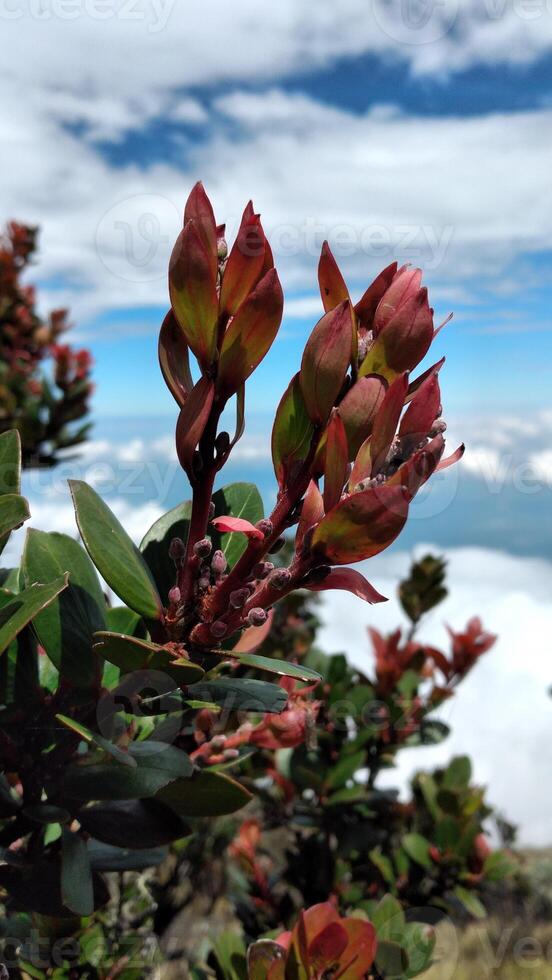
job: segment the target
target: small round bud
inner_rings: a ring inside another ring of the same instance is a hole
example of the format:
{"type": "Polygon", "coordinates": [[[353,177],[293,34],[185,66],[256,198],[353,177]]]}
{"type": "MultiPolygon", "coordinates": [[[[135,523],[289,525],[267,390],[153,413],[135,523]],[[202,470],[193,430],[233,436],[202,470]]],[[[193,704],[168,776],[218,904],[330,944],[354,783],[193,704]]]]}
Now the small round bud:
{"type": "Polygon", "coordinates": [[[447,429],[447,423],[443,419],[439,418],[435,420],[435,421],[429,434],[431,438],[433,438],[440,434],[443,434],[447,429]]]}
{"type": "Polygon", "coordinates": [[[212,549],[212,544],[210,539],[206,537],[196,542],[193,548],[194,554],[198,557],[202,558],[206,558],[210,556],[212,549]]]}
{"type": "Polygon", "coordinates": [[[171,540],[169,547],[169,555],[172,561],[176,563],[180,562],[184,558],[186,551],[186,547],[183,540],[180,538],[176,537],[171,540]]]}
{"type": "Polygon", "coordinates": [[[221,550],[214,551],[213,557],[211,563],[211,567],[213,571],[216,575],[220,575],[224,573],[227,566],[227,562],[225,556],[221,550]]]}
{"type": "Polygon", "coordinates": [[[215,441],[215,450],[219,456],[224,454],[228,451],[230,444],[230,436],[228,432],[224,431],[220,432],[215,441]]]}
{"type": "Polygon", "coordinates": [[[256,528],[261,531],[266,538],[270,536],[273,532],[273,524],[271,520],[267,519],[262,519],[256,524],[256,528]]]}
{"type": "Polygon", "coordinates": [[[266,621],[267,617],[265,610],[260,607],[257,607],[250,610],[247,616],[247,621],[249,625],[258,627],[263,625],[266,621]]]}
{"type": "Polygon", "coordinates": [[[181,594],[180,590],[177,586],[173,586],[170,590],[168,594],[169,603],[172,605],[178,605],[181,600],[181,594]]]}
{"type": "Polygon", "coordinates": [[[274,566],[272,562],[260,562],[255,565],[254,566],[252,571],[255,578],[259,579],[263,579],[267,577],[269,573],[273,570],[274,566]]]}
{"type": "Polygon", "coordinates": [[[210,631],[213,636],[218,639],[222,638],[227,632],[227,624],[220,620],[217,620],[212,623],[210,627],[210,631]]]}
{"type": "Polygon", "coordinates": [[[270,575],[268,581],[270,586],[278,590],[283,590],[289,583],[291,579],[291,572],[287,569],[281,568],[279,569],[275,569],[270,575]]]}
{"type": "Polygon", "coordinates": [[[269,550],[269,554],[275,554],[281,550],[285,544],[285,537],[279,537],[274,543],[269,550]]]}
{"type": "Polygon", "coordinates": [[[235,590],[230,594],[229,601],[232,608],[237,609],[242,608],[249,597],[249,589],[245,588],[235,590]]]}
{"type": "Polygon", "coordinates": [[[198,580],[198,586],[200,590],[205,590],[209,588],[210,584],[210,578],[207,576],[201,576],[198,580]]]}

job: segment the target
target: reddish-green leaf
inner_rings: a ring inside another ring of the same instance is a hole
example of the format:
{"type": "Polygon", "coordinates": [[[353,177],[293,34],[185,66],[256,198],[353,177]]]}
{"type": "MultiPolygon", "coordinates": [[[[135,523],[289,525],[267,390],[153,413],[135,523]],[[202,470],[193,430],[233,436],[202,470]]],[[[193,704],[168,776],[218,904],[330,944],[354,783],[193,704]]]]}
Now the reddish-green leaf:
{"type": "Polygon", "coordinates": [[[380,594],[363,575],[354,569],[344,568],[335,568],[330,570],[327,576],[320,582],[308,583],[303,586],[310,591],[319,592],[330,590],[343,590],[348,591],[371,604],[387,601],[386,597],[380,594]]]}
{"type": "Polygon", "coordinates": [[[348,475],[348,450],[347,439],[344,426],[338,411],[334,410],[327,428],[324,480],[324,492],[323,496],[324,508],[326,512],[332,509],[340,500],[348,475]]]}
{"type": "Polygon", "coordinates": [[[264,270],[267,253],[267,244],[259,215],[254,214],[252,204],[250,201],[244,212],[236,240],[230,252],[223,275],[220,299],[220,310],[227,315],[235,315],[243,302],[259,280],[264,270]]]}
{"type": "Polygon", "coordinates": [[[154,669],[166,674],[179,684],[190,684],[200,680],[204,673],[200,666],[192,663],[181,657],[177,659],[169,650],[161,646],[127,635],[104,631],[99,631],[94,634],[94,648],[104,658],[126,672],[149,669],[154,669]]]}
{"type": "Polygon", "coordinates": [[[371,433],[374,420],[378,410],[384,398],[387,386],[381,377],[374,375],[360,378],[347,393],[339,405],[339,412],[345,427],[349,449],[349,458],[354,460],[362,444],[371,433]]]}
{"type": "Polygon", "coordinates": [[[384,464],[389,450],[397,432],[397,428],[408,388],[408,378],[406,374],[397,378],[390,386],[383,399],[374,421],[371,441],[372,475],[376,475],[384,464]]]}
{"type": "Polygon", "coordinates": [[[285,485],[308,456],[314,432],[314,427],[307,411],[301,387],[299,373],[291,381],[278,406],[272,433],[272,455],[275,472],[280,488],[285,485]]]}
{"type": "Polygon", "coordinates": [[[349,294],[348,289],[327,241],[323,243],[318,269],[318,279],[324,310],[327,312],[333,309],[344,301],[349,299],[349,294]]]}
{"type": "Polygon", "coordinates": [[[315,327],[306,345],[302,360],[300,375],[301,388],[308,413],[313,422],[325,425],[343,385],[351,358],[353,332],[351,310],[349,302],[345,301],[334,309],[324,315],[315,327]]]}
{"type": "Polygon", "coordinates": [[[180,407],[184,405],[185,401],[193,386],[189,363],[189,350],[182,330],[179,326],[171,309],[165,317],[160,331],[158,349],[160,367],[166,384],[180,407]]]}
{"type": "Polygon", "coordinates": [[[275,338],[281,322],[283,307],[283,295],[276,269],[271,269],[246,298],[227,328],[223,339],[217,375],[217,388],[227,397],[236,392],[264,358],[275,338]]]}
{"type": "Polygon", "coordinates": [[[208,421],[213,403],[215,391],[214,383],[208,377],[201,377],[190,393],[179,415],[176,428],[176,450],[181,465],[189,477],[193,474],[192,463],[195,450],[202,436],[208,421]]]}
{"type": "Polygon", "coordinates": [[[320,523],[313,536],[312,547],[320,552],[323,557],[333,564],[346,564],[362,560],[376,555],[390,545],[400,532],[406,521],[408,510],[408,498],[402,487],[388,486],[384,484],[354,494],[341,501],[320,523]]]}
{"type": "Polygon", "coordinates": [[[213,265],[194,220],[189,220],[177,239],[171,256],[169,268],[169,290],[171,302],[176,318],[182,329],[188,345],[198,359],[203,368],[208,368],[214,360],[216,348],[218,312],[218,298],[216,286],[216,276],[213,272],[213,265]]]}
{"type": "Polygon", "coordinates": [[[201,238],[210,262],[213,276],[216,277],[218,265],[217,236],[217,228],[216,221],[211,203],[201,182],[197,182],[191,192],[186,203],[184,215],[184,225],[192,220],[201,238]]]}
{"type": "Polygon", "coordinates": [[[355,312],[362,328],[371,330],[376,309],[381,299],[391,284],[397,271],[397,262],[393,262],[380,273],[368,288],[360,300],[355,306],[355,312]]]}

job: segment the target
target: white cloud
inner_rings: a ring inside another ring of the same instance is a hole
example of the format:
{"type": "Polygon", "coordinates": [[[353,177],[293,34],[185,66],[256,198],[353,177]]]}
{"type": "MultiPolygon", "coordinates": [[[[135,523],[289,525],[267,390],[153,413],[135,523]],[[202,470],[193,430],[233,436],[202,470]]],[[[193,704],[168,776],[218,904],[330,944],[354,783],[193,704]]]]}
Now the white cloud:
{"type": "MultiPolygon", "coordinates": [[[[447,551],[449,598],[429,616],[421,634],[429,643],[448,644],[444,622],[459,630],[473,614],[480,614],[486,628],[499,635],[496,646],[484,656],[460,687],[456,697],[441,710],[441,718],[452,726],[452,736],[439,746],[403,752],[398,770],[386,776],[386,785],[403,785],[417,768],[427,768],[444,763],[454,754],[470,754],[475,762],[475,779],[489,787],[489,801],[520,826],[520,839],[524,844],[549,845],[552,820],[552,805],[549,791],[551,702],[547,692],[552,680],[550,637],[552,633],[552,563],[479,548],[460,548],[447,551]]],[[[387,603],[372,609],[345,593],[329,593],[324,599],[321,641],[327,652],[346,651],[359,667],[370,670],[372,659],[366,628],[369,623],[384,631],[390,631],[402,620],[395,594],[398,578],[408,570],[410,556],[398,552],[367,563],[365,571],[377,588],[392,599],[387,603]]],[[[421,555],[429,549],[420,547],[415,550],[421,555]]]]}

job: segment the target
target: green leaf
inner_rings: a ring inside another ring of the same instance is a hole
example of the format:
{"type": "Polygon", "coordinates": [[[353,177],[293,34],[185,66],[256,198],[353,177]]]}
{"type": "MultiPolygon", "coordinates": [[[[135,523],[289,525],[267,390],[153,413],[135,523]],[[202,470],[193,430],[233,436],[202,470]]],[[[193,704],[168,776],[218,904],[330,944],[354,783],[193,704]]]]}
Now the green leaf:
{"type": "Polygon", "coordinates": [[[272,433],[272,456],[276,477],[280,486],[284,485],[288,473],[299,464],[305,461],[309,453],[312,439],[314,434],[314,426],[307,411],[300,384],[299,374],[296,374],[290,383],[280,402],[277,410],[272,433]]]}
{"type": "Polygon", "coordinates": [[[242,808],[253,796],[240,784],[226,775],[205,770],[193,775],[191,779],[177,780],[164,787],[156,794],[156,798],[168,806],[181,817],[220,816],[232,813],[242,808]]]}
{"type": "Polygon", "coordinates": [[[123,871],[127,870],[142,871],[160,865],[168,856],[168,848],[161,847],[145,850],[134,850],[113,846],[93,839],[88,842],[88,852],[91,866],[94,871],[123,871]]]}
{"type": "Polygon", "coordinates": [[[138,764],[135,768],[123,767],[113,764],[96,763],[83,765],[72,765],[66,770],[64,784],[67,796],[85,800],[120,800],[146,798],[153,796],[163,787],[175,780],[187,779],[193,771],[193,766],[187,754],[172,745],[150,741],[130,743],[129,751],[138,764]]]}
{"type": "Polygon", "coordinates": [[[141,541],[140,549],[155,581],[162,598],[166,603],[169,591],[175,583],[176,575],[175,565],[169,555],[169,546],[174,537],[180,538],[186,543],[188,536],[192,505],[190,500],[177,506],[158,519],[152,526],[141,541]]]}
{"type": "Polygon", "coordinates": [[[243,654],[230,651],[229,654],[234,659],[239,660],[240,664],[284,676],[300,679],[306,681],[320,681],[322,678],[318,672],[301,664],[295,664],[269,657],[260,656],[253,654],[243,654]]]}
{"type": "Polygon", "coordinates": [[[162,604],[150,571],[141,554],[112,512],[91,487],[82,481],[73,480],[69,482],[75,508],[77,523],[85,546],[96,567],[108,584],[125,604],[148,619],[159,619],[162,612],[162,604]]]}
{"type": "Polygon", "coordinates": [[[486,918],[486,910],[475,894],[462,886],[458,885],[454,888],[453,893],[469,914],[478,919],[486,918]]]}
{"type": "Polygon", "coordinates": [[[30,516],[28,504],[25,498],[17,494],[4,494],[0,499],[0,538],[4,538],[10,532],[17,527],[21,526],[30,516]]]}
{"type": "Polygon", "coordinates": [[[365,763],[366,757],[364,750],[356,753],[347,755],[343,754],[334,766],[330,769],[328,778],[326,782],[329,788],[334,789],[341,787],[359,771],[365,763]]]}
{"type": "Polygon", "coordinates": [[[402,907],[399,901],[393,895],[387,894],[382,897],[373,911],[371,916],[371,920],[377,933],[378,940],[383,939],[399,942],[402,940],[405,924],[405,915],[402,907]]]}
{"type": "Polygon", "coordinates": [[[20,490],[21,474],[21,442],[19,433],[15,428],[0,434],[0,494],[19,494],[20,490]]]}
{"type": "Polygon", "coordinates": [[[0,652],[4,651],[15,637],[40,611],[44,609],[67,587],[68,578],[66,574],[45,585],[39,584],[33,585],[16,595],[0,609],[0,652]]]}
{"type": "Polygon", "coordinates": [[[203,676],[204,672],[200,666],[192,663],[184,658],[177,659],[164,647],[122,634],[111,633],[101,630],[94,635],[94,649],[104,658],[125,672],[129,672],[145,669],[154,669],[166,674],[179,685],[187,685],[197,681],[203,676]]]}
{"type": "Polygon", "coordinates": [[[65,906],[79,916],[90,916],[94,910],[94,899],[92,878],[87,846],[84,840],[78,835],[63,827],[62,836],[62,857],[61,888],[62,900],[65,906]]]}
{"type": "Polygon", "coordinates": [[[287,702],[287,693],[277,685],[249,678],[220,678],[215,680],[202,681],[193,685],[188,688],[188,695],[194,699],[212,701],[221,706],[227,711],[246,711],[264,713],[279,713],[284,710],[287,702]]]}
{"type": "Polygon", "coordinates": [[[422,835],[415,833],[408,833],[402,839],[402,846],[410,858],[419,865],[428,870],[432,868],[432,862],[429,853],[430,844],[422,835]]]}
{"type": "Polygon", "coordinates": [[[121,764],[135,768],[138,764],[129,752],[123,750],[99,734],[93,732],[75,720],[61,714],[56,714],[56,718],[67,728],[80,736],[88,744],[95,745],[114,759],[121,764]]]}
{"type": "Polygon", "coordinates": [[[78,819],[84,830],[96,839],[114,846],[133,849],[148,849],[165,845],[173,841],[189,835],[191,831],[173,811],[155,799],[129,800],[96,803],[78,812],[78,819]]]}
{"type": "Polygon", "coordinates": [[[518,863],[513,856],[502,851],[494,851],[486,858],[483,871],[485,877],[490,881],[498,881],[515,874],[519,867],[518,863]]]}
{"type": "Polygon", "coordinates": [[[142,638],[145,638],[146,632],[142,619],[138,614],[124,606],[110,607],[106,611],[106,624],[109,631],[142,638]]]}
{"type": "Polygon", "coordinates": [[[47,533],[31,528],[27,533],[22,561],[22,573],[26,586],[36,582],[50,581],[64,572],[69,572],[69,586],[62,594],[34,619],[33,625],[40,643],[64,679],[76,685],[85,687],[94,683],[98,676],[99,666],[98,659],[92,648],[92,633],[105,627],[105,598],[95,569],[90,559],[80,544],[68,535],[57,533],[47,533]]]}
{"type": "MultiPolygon", "coordinates": [[[[262,499],[256,486],[251,483],[239,482],[227,486],[216,492],[213,496],[213,501],[215,508],[215,516],[229,515],[243,519],[255,524],[263,518],[264,512],[262,499]]],[[[241,533],[226,533],[220,535],[211,527],[209,533],[212,538],[214,547],[222,549],[230,568],[234,566],[247,547],[247,538],[241,533]]]]}
{"type": "Polygon", "coordinates": [[[393,886],[395,881],[395,874],[391,860],[387,856],[383,854],[380,847],[372,849],[369,853],[370,859],[380,872],[387,884],[393,886]]]}
{"type": "MultiPolygon", "coordinates": [[[[260,976],[254,970],[254,959],[249,955],[246,963],[246,947],[242,936],[228,930],[216,939],[213,948],[217,961],[224,974],[224,980],[260,980],[260,976]]],[[[254,949],[263,943],[258,943],[249,949],[254,949]]],[[[277,945],[271,942],[271,946],[277,945]]]]}
{"type": "Polygon", "coordinates": [[[444,774],[443,783],[443,787],[447,789],[459,789],[466,788],[469,784],[472,774],[472,767],[471,762],[468,756],[460,756],[453,759],[450,763],[444,774]]]}
{"type": "Polygon", "coordinates": [[[379,973],[383,975],[387,980],[398,980],[404,976],[404,972],[408,966],[408,958],[406,952],[399,943],[387,940],[378,941],[376,959],[376,963],[379,973]]]}

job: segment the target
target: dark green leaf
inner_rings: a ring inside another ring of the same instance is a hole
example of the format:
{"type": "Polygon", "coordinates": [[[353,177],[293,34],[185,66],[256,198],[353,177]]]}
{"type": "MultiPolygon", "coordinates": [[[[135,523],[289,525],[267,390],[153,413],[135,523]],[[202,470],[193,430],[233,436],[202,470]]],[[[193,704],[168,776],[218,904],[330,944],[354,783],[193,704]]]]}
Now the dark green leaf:
{"type": "Polygon", "coordinates": [[[19,434],[17,430],[13,429],[0,434],[0,494],[19,494],[20,490],[21,462],[21,442],[19,434]]]}
{"type": "Polygon", "coordinates": [[[314,670],[301,664],[295,664],[273,658],[250,654],[235,653],[231,652],[231,656],[236,659],[243,665],[274,673],[280,675],[300,679],[306,681],[319,681],[322,679],[320,674],[314,670]]]}
{"type": "Polygon", "coordinates": [[[162,847],[146,850],[132,850],[128,848],[121,848],[91,839],[88,843],[88,850],[91,867],[95,871],[123,871],[127,870],[140,871],[160,865],[168,856],[168,848],[162,847]]]}
{"type": "Polygon", "coordinates": [[[98,840],[118,847],[134,849],[147,849],[164,845],[188,835],[190,830],[173,811],[155,799],[114,801],[93,804],[79,812],[78,819],[85,831],[98,840]]]}
{"type": "Polygon", "coordinates": [[[402,839],[402,846],[410,858],[418,864],[426,869],[431,869],[432,863],[429,853],[429,842],[422,835],[415,833],[408,833],[402,839]]]}
{"type": "Polygon", "coordinates": [[[443,783],[443,788],[455,790],[464,788],[468,786],[472,775],[472,769],[471,762],[468,756],[458,756],[451,761],[444,774],[443,783]]]}
{"type": "Polygon", "coordinates": [[[287,702],[287,693],[277,685],[249,678],[232,678],[228,677],[209,681],[202,681],[188,687],[188,695],[194,699],[214,702],[222,707],[227,711],[241,711],[279,713],[284,710],[287,702]]]}
{"type": "Polygon", "coordinates": [[[131,743],[128,751],[138,764],[136,768],[122,767],[115,764],[96,763],[89,765],[73,765],[66,770],[64,783],[67,796],[85,800],[125,800],[145,798],[153,796],[163,787],[172,781],[189,777],[193,770],[193,766],[187,754],[172,745],[150,741],[131,743]]]}
{"type": "Polygon", "coordinates": [[[62,832],[62,856],[61,889],[62,900],[65,906],[79,916],[90,916],[94,909],[93,883],[87,846],[84,840],[78,835],[65,828],[62,832]]]}
{"type": "Polygon", "coordinates": [[[179,538],[187,542],[192,503],[188,501],[175,507],[156,521],[146,534],[140,544],[140,550],[153,576],[162,599],[166,602],[169,591],[175,583],[176,575],[175,565],[169,555],[169,547],[173,538],[179,538]]]}
{"type": "Polygon", "coordinates": [[[205,770],[194,774],[191,779],[177,780],[166,786],[157,793],[156,798],[172,809],[181,817],[218,816],[232,813],[241,808],[252,798],[250,793],[240,784],[224,774],[205,770]]]}
{"type": "Polygon", "coordinates": [[[68,580],[66,574],[45,585],[39,584],[33,585],[15,596],[0,609],[0,652],[4,651],[15,637],[40,611],[44,609],[66,588],[68,580]]]}
{"type": "Polygon", "coordinates": [[[113,632],[120,633],[141,638],[145,638],[146,632],[142,618],[138,614],[124,606],[118,606],[107,609],[106,614],[106,624],[109,630],[113,632]]]}
{"type": "Polygon", "coordinates": [[[62,594],[34,619],[33,626],[40,642],[51,660],[63,677],[75,685],[84,687],[93,684],[98,677],[99,661],[92,647],[92,633],[105,627],[105,599],[95,568],[81,545],[68,535],[57,533],[48,533],[30,528],[27,533],[22,561],[22,572],[25,584],[49,581],[65,572],[69,572],[69,586],[62,594]]]}
{"type": "Polygon", "coordinates": [[[30,516],[28,504],[24,497],[17,494],[5,494],[0,497],[0,539],[2,539],[11,531],[17,527],[21,526],[30,516]]]}
{"type": "Polygon", "coordinates": [[[93,732],[75,720],[61,714],[57,714],[56,717],[64,726],[80,736],[83,740],[89,744],[95,745],[105,752],[121,764],[134,768],[137,764],[135,760],[129,752],[123,750],[99,734],[93,732]]]}
{"type": "Polygon", "coordinates": [[[161,601],[149,569],[141,554],[112,512],[91,487],[82,481],[70,480],[70,486],[75,508],[77,522],[85,547],[97,568],[105,580],[125,604],[148,619],[158,619],[162,611],[161,601]]]}
{"type": "Polygon", "coordinates": [[[168,650],[161,646],[130,636],[102,631],[95,634],[95,641],[94,648],[104,658],[125,672],[147,669],[157,670],[166,674],[178,685],[187,685],[199,680],[203,676],[204,672],[200,666],[192,663],[183,658],[176,660],[168,650]]]}

